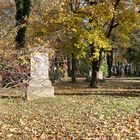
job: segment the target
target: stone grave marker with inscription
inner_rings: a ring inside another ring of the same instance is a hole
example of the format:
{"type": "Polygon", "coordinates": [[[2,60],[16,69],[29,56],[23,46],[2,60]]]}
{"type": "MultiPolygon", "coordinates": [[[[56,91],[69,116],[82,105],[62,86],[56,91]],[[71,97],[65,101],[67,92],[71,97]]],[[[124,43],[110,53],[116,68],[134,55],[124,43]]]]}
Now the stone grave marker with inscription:
{"type": "Polygon", "coordinates": [[[54,95],[54,88],[51,84],[51,81],[49,79],[49,66],[48,53],[47,55],[46,51],[42,51],[38,50],[39,51],[36,51],[31,54],[30,63],[30,72],[31,78],[30,76],[29,86],[27,88],[27,92],[30,99],[30,95],[32,97],[38,98],[37,97],[41,98],[39,97],[53,97],[54,95]]]}

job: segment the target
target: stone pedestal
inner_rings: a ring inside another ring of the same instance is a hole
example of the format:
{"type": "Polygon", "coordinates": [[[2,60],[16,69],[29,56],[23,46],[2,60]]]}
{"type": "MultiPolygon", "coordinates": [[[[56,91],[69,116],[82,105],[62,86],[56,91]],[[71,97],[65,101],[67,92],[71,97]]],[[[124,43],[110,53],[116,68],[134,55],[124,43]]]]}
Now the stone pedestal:
{"type": "Polygon", "coordinates": [[[29,98],[32,97],[32,98],[49,97],[54,97],[54,88],[51,84],[51,81],[49,79],[49,62],[47,53],[44,51],[35,51],[35,52],[31,54],[31,59],[30,57],[31,65],[31,72],[30,76],[31,75],[29,83],[29,86],[27,87],[27,91],[29,98]]]}

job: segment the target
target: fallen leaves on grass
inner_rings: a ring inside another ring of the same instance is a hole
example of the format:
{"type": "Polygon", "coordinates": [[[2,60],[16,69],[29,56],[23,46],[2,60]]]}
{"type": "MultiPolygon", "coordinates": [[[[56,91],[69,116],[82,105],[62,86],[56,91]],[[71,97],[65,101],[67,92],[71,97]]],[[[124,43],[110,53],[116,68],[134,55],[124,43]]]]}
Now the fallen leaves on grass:
{"type": "Polygon", "coordinates": [[[27,102],[24,102],[20,100],[1,100],[0,107],[0,138],[3,140],[11,139],[9,140],[20,140],[18,139],[31,140],[128,140],[139,140],[140,134],[140,114],[137,110],[140,103],[140,98],[132,98],[128,100],[127,98],[117,98],[100,96],[58,96],[55,98],[45,99],[27,102]],[[6,110],[4,110],[6,106],[6,110]]]}
{"type": "Polygon", "coordinates": [[[0,139],[5,140],[70,140],[140,140],[140,80],[116,80],[108,80],[105,82],[99,84],[100,89],[93,89],[89,88],[89,84],[82,80],[75,84],[66,82],[67,81],[55,84],[55,94],[60,96],[56,96],[55,98],[41,99],[34,101],[25,102],[19,99],[15,100],[11,100],[3,99],[0,100],[0,139]],[[66,96],[67,95],[72,95],[70,96],[66,96]],[[65,96],[62,96],[64,94],[65,96]]]}

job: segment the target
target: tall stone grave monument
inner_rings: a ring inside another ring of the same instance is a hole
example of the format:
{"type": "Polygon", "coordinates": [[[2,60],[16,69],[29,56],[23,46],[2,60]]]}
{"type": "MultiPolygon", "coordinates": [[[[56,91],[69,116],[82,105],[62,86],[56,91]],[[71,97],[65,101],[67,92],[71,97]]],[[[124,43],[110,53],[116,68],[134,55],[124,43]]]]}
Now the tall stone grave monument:
{"type": "Polygon", "coordinates": [[[39,49],[35,51],[31,54],[30,63],[30,77],[29,86],[27,88],[28,97],[30,98],[31,97],[35,98],[46,97],[53,97],[54,95],[54,88],[51,84],[51,81],[49,79],[49,63],[47,51],[43,50],[39,50],[39,49]]]}

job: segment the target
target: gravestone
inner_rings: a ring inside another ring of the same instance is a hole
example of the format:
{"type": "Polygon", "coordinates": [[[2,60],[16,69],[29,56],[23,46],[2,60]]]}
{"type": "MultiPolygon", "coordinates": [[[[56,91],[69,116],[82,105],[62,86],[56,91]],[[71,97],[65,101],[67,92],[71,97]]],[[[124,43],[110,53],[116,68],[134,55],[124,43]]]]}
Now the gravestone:
{"type": "Polygon", "coordinates": [[[30,63],[30,74],[31,78],[30,76],[29,86],[27,87],[27,91],[29,98],[31,97],[35,98],[46,97],[53,97],[54,95],[54,88],[51,84],[51,81],[49,79],[49,65],[48,54],[44,51],[36,50],[38,51],[36,51],[31,54],[30,63]]]}
{"type": "MultiPolygon", "coordinates": [[[[103,71],[101,70],[100,69],[97,73],[97,79],[102,80],[104,79],[103,75],[103,71]]],[[[89,72],[86,78],[86,81],[91,81],[92,75],[92,71],[90,69],[89,72]]]]}
{"type": "Polygon", "coordinates": [[[97,78],[100,80],[103,80],[103,71],[101,70],[99,70],[97,74],[97,78]]]}

